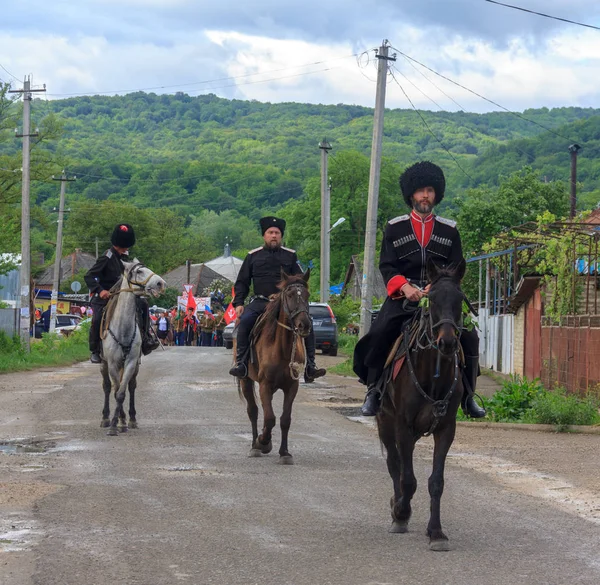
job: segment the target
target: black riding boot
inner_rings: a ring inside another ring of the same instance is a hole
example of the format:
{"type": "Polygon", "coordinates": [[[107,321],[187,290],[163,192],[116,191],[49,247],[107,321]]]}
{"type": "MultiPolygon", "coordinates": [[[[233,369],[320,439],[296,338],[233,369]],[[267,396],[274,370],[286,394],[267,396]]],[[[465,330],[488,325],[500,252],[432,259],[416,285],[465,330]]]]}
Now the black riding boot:
{"type": "Polygon", "coordinates": [[[103,311],[106,305],[106,301],[102,301],[98,297],[94,297],[91,304],[93,311],[92,321],[89,332],[89,348],[91,353],[90,360],[92,363],[99,364],[101,363],[101,347],[100,328],[103,311]]]}
{"type": "Polygon", "coordinates": [[[159,347],[160,342],[150,330],[150,320],[147,300],[141,297],[137,297],[136,300],[141,322],[142,344],[142,351],[143,355],[147,355],[159,347]]]}
{"type": "Polygon", "coordinates": [[[361,408],[361,412],[363,416],[376,416],[380,409],[382,396],[380,387],[377,385],[378,375],[378,370],[371,368],[369,368],[367,383],[368,387],[364,402],[361,408]]]}
{"type": "Polygon", "coordinates": [[[486,411],[477,404],[474,398],[477,380],[479,373],[479,356],[465,356],[465,365],[464,376],[466,379],[461,406],[465,415],[472,418],[481,418],[486,415],[486,411]]]}
{"type": "Polygon", "coordinates": [[[317,368],[315,360],[315,352],[316,352],[314,331],[312,329],[305,342],[307,357],[306,366],[304,376],[304,381],[307,383],[312,383],[316,378],[324,376],[327,371],[323,368],[317,368]]]}
{"type": "Polygon", "coordinates": [[[244,378],[247,376],[247,358],[249,351],[249,336],[250,332],[242,319],[239,324],[236,339],[236,360],[234,366],[229,370],[229,374],[235,377],[244,378]]]}

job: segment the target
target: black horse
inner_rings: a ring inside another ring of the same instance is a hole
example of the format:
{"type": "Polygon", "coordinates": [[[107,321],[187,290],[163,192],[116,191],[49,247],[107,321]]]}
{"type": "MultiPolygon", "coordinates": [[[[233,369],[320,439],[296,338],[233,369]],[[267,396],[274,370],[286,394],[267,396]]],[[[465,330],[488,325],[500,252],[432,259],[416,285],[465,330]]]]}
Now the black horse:
{"type": "Polygon", "coordinates": [[[406,533],[411,513],[411,500],[417,488],[417,483],[413,469],[413,453],[416,442],[423,436],[432,434],[434,438],[433,470],[428,483],[431,505],[430,519],[427,529],[431,550],[449,550],[448,539],[441,529],[440,504],[444,486],[444,470],[446,457],[455,435],[457,410],[461,402],[463,387],[460,362],[460,337],[463,295],[460,285],[466,266],[464,259],[457,267],[439,268],[432,262],[427,263],[427,275],[430,282],[429,307],[423,310],[414,347],[409,348],[410,329],[405,329],[403,343],[406,350],[406,357],[395,379],[389,382],[380,413],[377,417],[379,436],[387,451],[387,467],[393,482],[394,495],[391,500],[392,525],[389,532],[406,533]]]}

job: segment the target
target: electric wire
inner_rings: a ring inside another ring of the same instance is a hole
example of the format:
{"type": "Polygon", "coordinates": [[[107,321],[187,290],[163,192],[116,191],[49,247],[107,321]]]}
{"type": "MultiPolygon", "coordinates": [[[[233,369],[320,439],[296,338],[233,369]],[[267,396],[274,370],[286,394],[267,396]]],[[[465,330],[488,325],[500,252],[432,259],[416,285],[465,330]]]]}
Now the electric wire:
{"type": "Polygon", "coordinates": [[[5,66],[3,66],[0,62],[0,68],[6,72],[6,73],[12,77],[18,82],[20,82],[20,80],[8,70],[7,70],[5,66]]]}
{"type": "MultiPolygon", "coordinates": [[[[83,93],[53,93],[47,94],[56,97],[87,96],[116,94],[121,93],[131,93],[143,91],[148,91],[160,89],[169,89],[181,87],[189,87],[195,85],[200,85],[244,78],[278,72],[328,63],[357,56],[357,54],[353,54],[331,59],[299,65],[253,73],[242,74],[237,76],[230,76],[208,80],[201,81],[149,87],[117,90],[91,92],[83,93]]],[[[292,76],[306,75],[312,73],[324,71],[328,71],[329,69],[315,71],[296,74],[292,76]]],[[[234,85],[244,85],[252,83],[266,82],[272,80],[259,80],[234,85]]],[[[206,88],[207,90],[212,89],[219,89],[222,87],[231,87],[231,85],[225,85],[225,86],[206,88]]],[[[272,79],[273,80],[284,79],[287,77],[281,77],[272,79]]],[[[205,91],[201,88],[199,91],[205,91]]]]}
{"type": "Polygon", "coordinates": [[[451,83],[496,106],[520,119],[535,125],[554,135],[572,143],[576,143],[578,141],[572,140],[541,124],[507,108],[496,102],[474,91],[444,75],[436,71],[405,53],[394,47],[390,47],[395,51],[429,71],[451,83]]]}
{"type": "Polygon", "coordinates": [[[509,8],[528,13],[563,22],[597,30],[600,30],[600,27],[563,18],[554,16],[521,7],[500,2],[493,0],[483,0],[486,2],[509,8]]]}
{"type": "Polygon", "coordinates": [[[413,102],[408,95],[401,84],[397,80],[393,72],[393,68],[390,68],[389,70],[394,81],[398,85],[416,113],[417,113],[424,125],[427,129],[432,135],[440,144],[443,148],[454,161],[463,174],[468,177],[472,181],[474,181],[472,177],[465,171],[456,158],[450,151],[443,142],[433,131],[419,110],[415,106],[413,102]]]}

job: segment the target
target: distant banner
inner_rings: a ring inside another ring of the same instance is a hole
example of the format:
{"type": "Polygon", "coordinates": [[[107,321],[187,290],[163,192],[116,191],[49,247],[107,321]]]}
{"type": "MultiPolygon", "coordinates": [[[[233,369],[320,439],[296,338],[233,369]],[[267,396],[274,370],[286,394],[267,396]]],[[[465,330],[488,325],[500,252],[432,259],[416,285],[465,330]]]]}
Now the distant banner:
{"type": "MultiPolygon", "coordinates": [[[[203,307],[207,305],[210,310],[211,306],[211,301],[210,297],[201,297],[193,296],[196,302],[196,306],[198,311],[204,311],[203,307]]],[[[185,311],[188,303],[188,297],[187,293],[177,297],[177,301],[178,309],[185,311]]]]}

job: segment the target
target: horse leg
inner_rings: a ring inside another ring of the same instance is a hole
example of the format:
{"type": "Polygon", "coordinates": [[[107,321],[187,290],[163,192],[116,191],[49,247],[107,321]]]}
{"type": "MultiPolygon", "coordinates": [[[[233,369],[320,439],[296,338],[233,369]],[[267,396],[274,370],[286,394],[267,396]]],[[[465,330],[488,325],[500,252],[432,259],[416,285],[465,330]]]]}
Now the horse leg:
{"type": "MultiPolygon", "coordinates": [[[[108,363],[108,371],[111,382],[111,389],[116,398],[121,383],[122,375],[121,367],[116,363],[108,363]]],[[[114,416],[109,421],[108,428],[109,426],[108,436],[118,436],[117,423],[120,412],[118,401],[117,403],[114,414],[114,416]]]]}
{"type": "Polygon", "coordinates": [[[111,384],[111,380],[108,371],[108,367],[106,362],[103,362],[101,368],[101,374],[103,379],[102,383],[104,394],[104,406],[102,411],[102,415],[101,428],[107,428],[110,424],[110,404],[111,384]]]}
{"type": "Polygon", "coordinates": [[[394,492],[390,502],[392,518],[392,525],[389,532],[394,533],[402,533],[407,531],[407,522],[403,523],[396,520],[393,510],[395,505],[401,498],[401,488],[400,484],[401,466],[400,456],[396,444],[395,419],[392,414],[381,411],[377,418],[379,438],[386,450],[387,454],[386,462],[389,474],[392,480],[394,492]]]}
{"type": "Polygon", "coordinates": [[[135,393],[137,385],[137,371],[129,383],[129,427],[132,429],[138,429],[138,424],[136,419],[135,398],[135,393]]]}
{"type": "Polygon", "coordinates": [[[285,464],[293,464],[293,459],[288,450],[288,435],[291,424],[291,413],[294,400],[297,394],[299,384],[296,380],[284,393],[283,411],[280,420],[280,425],[282,437],[279,452],[280,458],[278,463],[285,464]]]}
{"type": "MultiPolygon", "coordinates": [[[[123,405],[128,386],[137,366],[137,359],[135,360],[128,360],[123,366],[122,374],[116,386],[115,397],[117,404],[111,423],[109,433],[112,437],[118,434],[117,424],[120,418],[122,420],[125,416],[123,405]]],[[[126,423],[125,426],[120,426],[123,431],[127,430],[126,423]]]]}
{"type": "Polygon", "coordinates": [[[252,428],[252,447],[249,456],[252,457],[258,457],[262,455],[262,451],[258,448],[256,446],[258,435],[258,408],[254,391],[254,382],[249,378],[245,378],[240,381],[241,392],[246,401],[247,407],[247,412],[252,428]]]}
{"type": "Polygon", "coordinates": [[[430,550],[443,551],[449,550],[448,540],[447,536],[443,533],[441,525],[440,510],[441,497],[444,489],[444,471],[447,454],[454,439],[455,433],[455,424],[452,422],[439,431],[434,433],[434,445],[433,466],[432,473],[429,478],[428,483],[431,506],[430,518],[427,530],[427,534],[430,539],[430,550]]]}
{"type": "Polygon", "coordinates": [[[273,392],[270,386],[265,383],[261,383],[259,387],[259,392],[263,409],[264,421],[263,432],[258,436],[257,441],[252,445],[260,450],[264,454],[270,453],[272,449],[272,430],[276,423],[276,417],[273,410],[272,401],[273,392]]]}
{"type": "Polygon", "coordinates": [[[417,488],[417,482],[413,468],[413,456],[415,441],[410,429],[403,427],[397,430],[396,437],[396,443],[398,448],[400,463],[400,492],[401,496],[394,504],[392,508],[392,516],[394,520],[394,524],[398,524],[401,529],[400,532],[406,532],[412,511],[411,504],[411,500],[417,488]]]}

